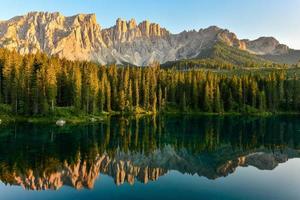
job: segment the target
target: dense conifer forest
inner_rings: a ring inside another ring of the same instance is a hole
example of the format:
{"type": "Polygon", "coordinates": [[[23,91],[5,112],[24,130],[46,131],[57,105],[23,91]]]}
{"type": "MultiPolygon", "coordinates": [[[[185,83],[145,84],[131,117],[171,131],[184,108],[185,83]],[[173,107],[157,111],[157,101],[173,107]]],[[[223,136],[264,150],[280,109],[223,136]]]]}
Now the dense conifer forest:
{"type": "MultiPolygon", "coordinates": [[[[10,105],[12,114],[31,116],[52,114],[58,107],[68,107],[79,113],[94,114],[99,114],[104,112],[131,113],[147,112],[151,113],[166,112],[196,112],[219,113],[229,112],[248,113],[273,112],[299,112],[300,104],[300,84],[297,74],[287,75],[287,69],[275,69],[267,73],[257,73],[225,74],[213,72],[209,70],[203,70],[203,62],[201,68],[189,67],[189,71],[171,67],[161,68],[158,63],[148,67],[122,67],[114,65],[104,66],[89,62],[71,61],[54,57],[49,57],[41,53],[26,55],[24,56],[1,48],[0,53],[0,105],[10,105]]],[[[233,70],[225,64],[225,70],[233,70]]]]}

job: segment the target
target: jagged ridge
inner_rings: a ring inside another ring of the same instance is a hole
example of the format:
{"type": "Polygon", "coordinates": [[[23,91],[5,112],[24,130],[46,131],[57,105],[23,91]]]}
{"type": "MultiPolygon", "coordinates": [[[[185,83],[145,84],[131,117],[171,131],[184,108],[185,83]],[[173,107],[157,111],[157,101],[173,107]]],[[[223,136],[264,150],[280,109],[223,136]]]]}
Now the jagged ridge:
{"type": "Polygon", "coordinates": [[[0,47],[11,49],[15,49],[22,54],[33,53],[39,51],[73,60],[86,60],[98,62],[102,64],[113,63],[130,63],[136,65],[146,65],[152,62],[157,61],[163,63],[176,60],[197,58],[206,51],[214,47],[219,42],[240,51],[247,51],[256,61],[258,55],[271,60],[293,63],[297,62],[300,57],[300,52],[291,50],[288,46],[279,43],[275,38],[269,37],[263,37],[253,41],[247,40],[239,40],[235,34],[227,30],[213,26],[206,29],[201,29],[198,31],[184,31],[178,34],[172,34],[167,30],[159,25],[148,21],[144,21],[138,24],[134,19],[127,21],[117,18],[116,25],[110,28],[104,29],[97,23],[95,14],[81,14],[69,17],[66,17],[59,13],[36,12],[32,12],[22,16],[15,17],[9,20],[0,22],[0,47]],[[293,52],[293,56],[289,55],[293,52]]]}

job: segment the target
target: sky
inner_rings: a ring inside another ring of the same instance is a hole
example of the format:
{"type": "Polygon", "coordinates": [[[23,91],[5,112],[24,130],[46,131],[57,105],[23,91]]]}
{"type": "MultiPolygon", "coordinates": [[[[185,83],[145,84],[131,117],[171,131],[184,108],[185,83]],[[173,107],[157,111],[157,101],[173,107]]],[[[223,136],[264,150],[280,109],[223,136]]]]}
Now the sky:
{"type": "Polygon", "coordinates": [[[286,44],[292,48],[300,49],[300,0],[0,0],[0,20],[6,20],[18,15],[22,15],[32,11],[46,11],[51,12],[58,11],[67,16],[74,15],[80,13],[96,13],[97,20],[101,27],[106,28],[114,25],[117,18],[129,19],[134,18],[139,22],[146,19],[159,24],[173,33],[178,33],[184,30],[198,30],[213,25],[228,29],[236,34],[241,39],[255,39],[262,36],[272,36],[278,39],[281,43],[286,44]]]}

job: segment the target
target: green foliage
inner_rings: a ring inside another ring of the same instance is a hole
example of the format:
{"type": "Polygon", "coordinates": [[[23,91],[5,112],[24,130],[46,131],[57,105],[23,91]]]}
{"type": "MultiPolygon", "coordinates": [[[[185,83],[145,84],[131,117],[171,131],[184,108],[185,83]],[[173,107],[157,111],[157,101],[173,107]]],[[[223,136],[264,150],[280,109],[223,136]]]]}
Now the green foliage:
{"type": "Polygon", "coordinates": [[[271,64],[270,62],[247,52],[230,46],[223,43],[219,42],[211,49],[210,56],[211,58],[218,59],[224,62],[228,62],[234,65],[241,67],[245,66],[246,67],[258,67],[271,64]]]}
{"type": "Polygon", "coordinates": [[[215,69],[223,69],[230,70],[235,68],[235,67],[232,63],[217,59],[207,58],[196,58],[198,59],[193,59],[174,61],[168,62],[163,64],[162,67],[163,68],[173,68],[183,70],[188,70],[200,68],[215,69]]]}
{"type": "MultiPolygon", "coordinates": [[[[106,112],[129,113],[147,113],[166,112],[174,110],[185,112],[213,112],[217,113],[230,112],[244,112],[248,113],[259,112],[269,112],[288,111],[299,112],[300,105],[298,71],[272,69],[262,73],[258,71],[250,71],[229,74],[202,70],[192,70],[196,67],[191,66],[191,70],[163,69],[157,64],[150,67],[119,67],[115,65],[103,66],[88,62],[72,61],[49,57],[41,53],[23,56],[0,48],[0,103],[7,105],[11,108],[10,113],[15,115],[38,116],[68,116],[78,114],[93,115],[106,112]]],[[[229,57],[237,60],[238,56],[246,57],[244,52],[237,52],[229,57]]],[[[222,56],[228,51],[221,45],[216,52],[223,51],[222,56]]],[[[222,68],[228,64],[217,61],[222,68]]]]}

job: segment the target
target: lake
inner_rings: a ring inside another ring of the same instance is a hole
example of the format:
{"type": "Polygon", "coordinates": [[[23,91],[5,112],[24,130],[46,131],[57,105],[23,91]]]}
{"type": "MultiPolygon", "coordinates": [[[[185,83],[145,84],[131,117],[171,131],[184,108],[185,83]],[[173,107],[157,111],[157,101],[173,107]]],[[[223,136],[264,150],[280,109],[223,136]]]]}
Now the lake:
{"type": "Polygon", "coordinates": [[[102,123],[79,125],[66,125],[60,128],[54,125],[21,123],[0,126],[0,199],[51,199],[55,200],[66,199],[169,199],[256,199],[300,199],[300,172],[300,119],[292,116],[268,117],[259,118],[255,117],[227,116],[222,117],[214,116],[159,116],[155,117],[113,118],[102,123]]]}

